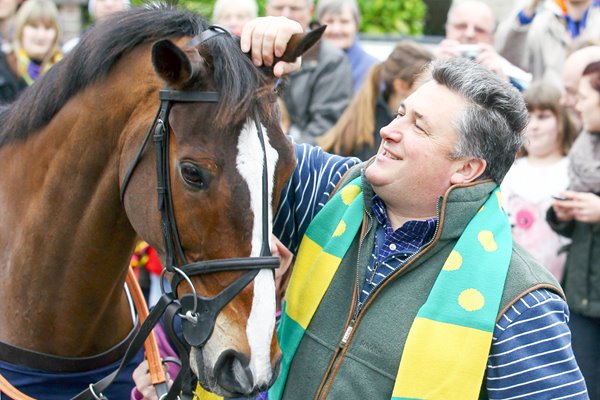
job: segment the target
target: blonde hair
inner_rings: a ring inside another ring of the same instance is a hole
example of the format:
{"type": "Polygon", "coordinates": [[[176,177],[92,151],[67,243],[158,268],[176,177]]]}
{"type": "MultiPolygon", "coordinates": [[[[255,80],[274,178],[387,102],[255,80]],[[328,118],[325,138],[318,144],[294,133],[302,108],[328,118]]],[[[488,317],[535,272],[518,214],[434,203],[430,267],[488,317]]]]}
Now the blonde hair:
{"type": "Polygon", "coordinates": [[[42,64],[54,63],[57,56],[61,56],[59,45],[62,33],[58,19],[59,17],[58,10],[55,4],[49,0],[26,0],[19,9],[15,17],[15,28],[13,42],[15,52],[19,52],[23,48],[22,43],[22,37],[25,26],[36,24],[40,22],[46,26],[55,29],[56,36],[52,45],[42,61],[42,64]]]}
{"type": "Polygon", "coordinates": [[[411,87],[419,75],[427,64],[433,60],[433,55],[423,46],[413,41],[407,40],[398,43],[385,61],[372,67],[369,71],[362,86],[336,124],[322,136],[318,139],[318,143],[324,150],[342,155],[352,155],[366,145],[372,148],[375,144],[374,132],[375,128],[375,111],[378,98],[382,92],[386,101],[392,93],[394,79],[401,79],[411,87]]]}

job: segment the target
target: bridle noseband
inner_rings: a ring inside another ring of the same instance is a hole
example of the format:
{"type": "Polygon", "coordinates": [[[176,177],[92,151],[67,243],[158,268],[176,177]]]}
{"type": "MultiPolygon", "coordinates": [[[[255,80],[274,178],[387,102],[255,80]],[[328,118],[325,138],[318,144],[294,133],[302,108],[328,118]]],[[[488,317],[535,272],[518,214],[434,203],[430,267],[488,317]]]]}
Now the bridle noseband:
{"type": "MultiPolygon", "coordinates": [[[[254,120],[263,152],[262,189],[262,245],[259,257],[237,258],[188,262],[183,250],[174,213],[169,168],[169,115],[172,103],[215,103],[219,101],[219,93],[211,91],[186,91],[163,89],[160,93],[160,106],[156,116],[138,152],[127,170],[121,186],[120,195],[123,205],[125,192],[132,175],[143,154],[152,132],[155,147],[158,203],[158,208],[161,214],[161,228],[165,250],[165,264],[162,273],[169,272],[174,274],[171,283],[172,293],[177,293],[178,285],[184,281],[188,283],[193,293],[181,296],[181,311],[178,315],[183,318],[183,331],[185,340],[189,345],[198,347],[203,345],[209,338],[214,328],[216,317],[223,307],[228,303],[255,278],[262,268],[274,269],[279,266],[279,258],[271,256],[269,242],[267,157],[263,133],[258,112],[255,108],[254,120]],[[196,275],[226,271],[239,271],[240,269],[247,272],[214,297],[204,297],[197,294],[190,277],[196,275]]],[[[195,46],[215,36],[229,32],[220,27],[212,26],[191,41],[190,45],[195,46]]]]}

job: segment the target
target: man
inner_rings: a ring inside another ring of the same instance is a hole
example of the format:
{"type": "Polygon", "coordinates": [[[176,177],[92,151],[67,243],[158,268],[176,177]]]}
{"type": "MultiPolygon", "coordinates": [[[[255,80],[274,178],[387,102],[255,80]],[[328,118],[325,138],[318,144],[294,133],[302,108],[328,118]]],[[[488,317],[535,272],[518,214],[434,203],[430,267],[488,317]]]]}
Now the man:
{"type": "Polygon", "coordinates": [[[516,65],[532,73],[534,79],[548,79],[560,84],[560,76],[569,46],[576,39],[591,39],[600,37],[600,3],[596,0],[577,0],[551,1],[531,0],[523,9],[503,22],[499,28],[498,37],[498,47],[501,54],[516,65]]]}
{"type": "MultiPolygon", "coordinates": [[[[276,214],[274,230],[285,245],[298,255],[286,297],[279,333],[283,356],[280,375],[268,398],[300,399],[315,398],[344,399],[435,398],[477,398],[483,383],[484,395],[493,398],[587,398],[586,389],[570,346],[567,307],[557,282],[510,238],[510,231],[494,190],[502,180],[522,142],[522,133],[528,113],[519,94],[495,75],[467,60],[455,58],[434,63],[429,79],[400,105],[397,118],[380,132],[383,140],[377,157],[366,163],[327,154],[308,145],[297,146],[298,164],[276,214]],[[498,220],[505,228],[499,229],[487,225],[498,220]],[[486,305],[491,307],[486,318],[479,320],[486,305]],[[508,251],[500,258],[500,248],[508,251]]],[[[271,31],[262,46],[250,46],[254,23],[250,21],[242,35],[242,50],[251,52],[256,63],[271,64],[273,48],[279,55],[285,39],[271,31]]]]}
{"type": "MultiPolygon", "coordinates": [[[[567,307],[558,284],[544,268],[513,242],[497,189],[521,145],[528,112],[519,93],[488,70],[467,60],[455,58],[435,61],[425,83],[401,104],[396,119],[381,130],[382,144],[376,157],[365,163],[333,155],[308,145],[296,145],[298,164],[282,198],[273,226],[280,238],[298,257],[286,296],[278,336],[283,355],[280,375],[269,393],[269,399],[375,399],[408,398],[473,399],[480,396],[492,398],[558,398],[587,399],[587,391],[571,349],[567,307]]],[[[272,65],[274,55],[281,55],[291,34],[300,31],[280,20],[257,19],[246,24],[241,37],[242,50],[250,53],[256,65],[272,65]]],[[[273,67],[277,76],[292,71],[295,66],[278,63],[273,67]]]]}
{"type": "Polygon", "coordinates": [[[584,68],[589,64],[596,61],[600,61],[600,46],[593,45],[585,47],[575,51],[568,56],[564,63],[562,71],[562,82],[564,86],[564,91],[561,100],[561,104],[569,110],[573,115],[579,129],[582,129],[580,116],[575,107],[577,100],[577,93],[580,81],[584,68]]]}
{"type": "Polygon", "coordinates": [[[459,57],[460,56],[470,58],[498,75],[502,79],[510,82],[521,91],[531,82],[531,75],[513,65],[498,54],[494,47],[495,40],[494,36],[497,24],[495,14],[489,5],[479,0],[465,0],[458,2],[454,2],[448,12],[445,29],[447,34],[435,51],[436,57],[441,58],[459,57]]]}
{"type": "MultiPolygon", "coordinates": [[[[335,123],[349,103],[352,95],[353,86],[350,66],[343,52],[330,44],[322,41],[306,53],[303,57],[301,70],[290,75],[289,80],[284,86],[283,95],[283,100],[289,116],[291,125],[288,133],[298,142],[315,144],[316,138],[331,128],[335,123]]],[[[270,16],[283,16],[296,21],[302,26],[305,31],[309,29],[313,8],[313,0],[266,0],[266,14],[270,16]]]]}

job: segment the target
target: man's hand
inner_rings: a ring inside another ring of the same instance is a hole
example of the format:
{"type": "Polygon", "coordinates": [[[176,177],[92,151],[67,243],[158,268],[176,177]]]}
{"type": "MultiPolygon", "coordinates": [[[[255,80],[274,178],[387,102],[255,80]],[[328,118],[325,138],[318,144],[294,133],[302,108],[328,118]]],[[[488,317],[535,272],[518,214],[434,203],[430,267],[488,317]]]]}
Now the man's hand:
{"type": "Polygon", "coordinates": [[[524,14],[529,18],[532,18],[540,4],[541,0],[532,0],[523,10],[524,14]]]}
{"type": "MultiPolygon", "coordinates": [[[[274,59],[282,56],[292,35],[296,33],[303,33],[302,27],[298,22],[282,17],[271,17],[265,17],[257,18],[246,23],[241,34],[241,48],[243,52],[250,53],[253,62],[257,67],[264,66],[272,66],[274,59]]],[[[289,63],[281,61],[273,66],[273,73],[276,77],[280,77],[291,72],[298,70],[300,67],[300,58],[293,63],[289,63]]]]}
{"type": "Polygon", "coordinates": [[[504,72],[502,64],[503,63],[503,59],[496,51],[491,44],[479,44],[481,51],[477,57],[475,61],[484,67],[498,75],[501,79],[505,81],[509,81],[509,79],[504,72]]]}
{"type": "Polygon", "coordinates": [[[434,54],[436,58],[447,59],[461,56],[460,47],[459,49],[460,44],[457,40],[449,39],[443,39],[435,49],[434,54]]]}

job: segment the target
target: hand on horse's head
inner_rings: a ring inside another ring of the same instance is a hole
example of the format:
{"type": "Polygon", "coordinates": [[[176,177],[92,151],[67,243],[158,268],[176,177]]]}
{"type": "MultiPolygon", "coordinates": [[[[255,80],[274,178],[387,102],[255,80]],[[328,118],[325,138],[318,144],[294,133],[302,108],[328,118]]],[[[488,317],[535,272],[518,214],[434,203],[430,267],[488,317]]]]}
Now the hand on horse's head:
{"type": "Polygon", "coordinates": [[[282,17],[276,17],[269,16],[254,19],[246,23],[241,34],[241,48],[243,52],[249,52],[254,64],[259,67],[264,66],[273,66],[273,73],[277,78],[300,69],[300,59],[298,54],[293,61],[285,61],[277,59],[285,59],[286,50],[289,51],[288,45],[293,35],[303,33],[302,27],[298,22],[282,17]]]}

